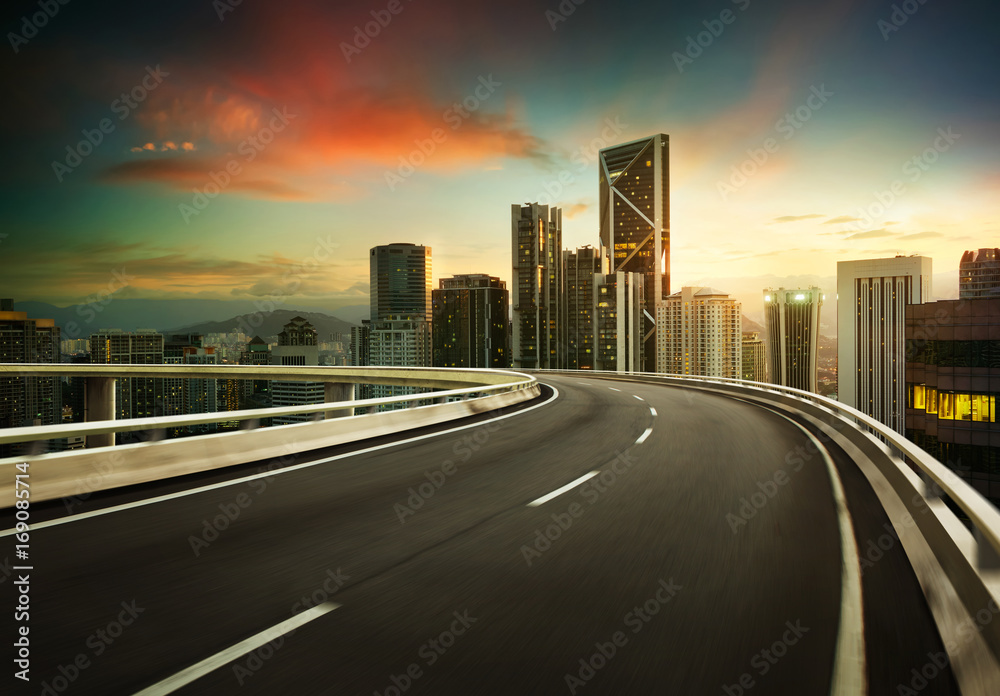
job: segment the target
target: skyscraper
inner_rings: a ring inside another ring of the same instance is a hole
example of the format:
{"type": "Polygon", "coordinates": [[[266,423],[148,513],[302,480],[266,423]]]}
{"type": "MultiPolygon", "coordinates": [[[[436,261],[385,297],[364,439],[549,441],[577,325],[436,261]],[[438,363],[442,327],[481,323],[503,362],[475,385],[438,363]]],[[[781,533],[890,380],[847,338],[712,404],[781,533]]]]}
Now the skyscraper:
{"type": "Polygon", "coordinates": [[[902,434],[904,429],[905,307],[929,301],[932,289],[932,260],[927,257],[914,256],[889,258],[838,262],[838,271],[838,399],[843,403],[857,409],[902,434]]]}
{"type": "Polygon", "coordinates": [[[597,356],[595,369],[604,371],[641,372],[644,357],[643,350],[643,326],[645,299],[644,294],[645,286],[643,274],[618,271],[600,276],[595,279],[595,341],[597,356]]]}
{"type": "MultiPolygon", "coordinates": [[[[270,387],[270,380],[254,380],[242,379],[237,381],[240,392],[239,399],[240,409],[266,408],[271,406],[270,387]]],[[[265,366],[271,364],[272,360],[269,345],[260,337],[255,335],[248,343],[240,355],[239,364],[244,365],[265,366]]]]}
{"type": "Polygon", "coordinates": [[[596,288],[603,280],[606,273],[604,258],[599,249],[588,246],[573,251],[565,250],[563,254],[565,277],[565,311],[567,355],[567,369],[594,369],[597,355],[595,339],[596,313],[596,288]]]}
{"type": "Polygon", "coordinates": [[[765,343],[758,331],[743,331],[742,336],[741,348],[742,356],[742,370],[741,379],[750,381],[761,382],[767,382],[767,364],[765,343]]]}
{"type": "Polygon", "coordinates": [[[817,286],[806,289],[769,289],[764,291],[764,306],[769,374],[769,379],[771,383],[813,392],[817,392],[819,321],[823,298],[822,292],[817,286]]]}
{"type": "Polygon", "coordinates": [[[977,251],[965,251],[960,263],[960,298],[991,297],[1000,297],[1000,248],[984,248],[977,251]]]}
{"type": "Polygon", "coordinates": [[[656,307],[670,292],[670,209],[669,186],[669,137],[663,133],[600,150],[599,158],[600,240],[609,251],[611,259],[611,271],[639,272],[644,276],[644,349],[645,369],[653,369],[656,359],[655,322],[656,307]]]}
{"type": "Polygon", "coordinates": [[[712,288],[700,287],[684,287],[679,291],[665,298],[657,308],[657,356],[656,371],[662,373],[734,378],[740,378],[742,362],[741,339],[741,304],[727,294],[712,288]]]}
{"type": "MultiPolygon", "coordinates": [[[[29,319],[26,312],[14,312],[12,299],[1,299],[0,304],[0,363],[56,363],[60,361],[60,330],[51,319],[29,319]]],[[[5,377],[0,379],[0,427],[19,427],[32,424],[51,425],[60,423],[62,416],[61,381],[58,377],[33,377],[17,378],[5,377]]],[[[16,450],[0,444],[0,456],[13,455],[16,450]]]]}
{"type": "MultiPolygon", "coordinates": [[[[287,323],[278,335],[278,345],[271,351],[273,364],[287,366],[313,366],[318,365],[317,331],[309,321],[297,315],[287,323]]],[[[271,399],[273,407],[294,406],[324,403],[325,389],[323,382],[291,381],[271,380],[271,399]]],[[[274,417],[272,422],[276,426],[310,421],[316,418],[315,413],[274,417]]]]}
{"type": "Polygon", "coordinates": [[[433,366],[464,368],[506,368],[510,366],[508,350],[508,310],[509,298],[505,283],[497,277],[481,274],[470,274],[441,279],[440,288],[432,291],[433,316],[432,321],[433,366]]]}
{"type": "Polygon", "coordinates": [[[524,206],[512,205],[512,279],[513,327],[512,345],[514,369],[563,369],[566,365],[566,344],[561,312],[564,287],[562,255],[562,209],[532,203],[524,206]]]}
{"type": "Polygon", "coordinates": [[[374,323],[379,321],[401,319],[411,320],[416,319],[431,320],[431,248],[410,243],[394,243],[375,247],[370,250],[370,319],[374,323]]]}

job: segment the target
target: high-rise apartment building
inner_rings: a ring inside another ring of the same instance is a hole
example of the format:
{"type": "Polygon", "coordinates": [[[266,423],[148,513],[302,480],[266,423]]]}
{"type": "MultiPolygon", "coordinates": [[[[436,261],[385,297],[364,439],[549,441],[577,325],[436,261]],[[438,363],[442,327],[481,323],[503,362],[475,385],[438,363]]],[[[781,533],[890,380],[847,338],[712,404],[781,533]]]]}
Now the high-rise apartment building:
{"type": "Polygon", "coordinates": [[[441,279],[439,288],[432,291],[433,316],[432,321],[433,366],[464,368],[506,368],[510,366],[508,347],[508,310],[509,298],[505,283],[497,277],[481,274],[470,274],[441,279]]]}
{"type": "Polygon", "coordinates": [[[511,205],[512,237],[512,278],[511,299],[513,312],[512,331],[513,365],[515,369],[561,369],[566,367],[566,345],[563,320],[561,315],[564,286],[562,255],[562,212],[560,208],[531,203],[524,206],[511,205]]]}
{"type": "MultiPolygon", "coordinates": [[[[89,337],[91,364],[151,364],[160,365],[164,363],[164,336],[152,329],[138,329],[134,332],[125,332],[120,329],[101,329],[89,337]]],[[[142,378],[132,377],[116,379],[115,395],[118,419],[153,417],[168,415],[165,396],[165,380],[161,378],[142,378]]],[[[118,442],[129,438],[124,434],[118,434],[118,442]]]]}
{"type": "MultiPolygon", "coordinates": [[[[27,425],[51,425],[60,423],[62,418],[61,380],[57,377],[1,377],[0,382],[0,427],[19,427],[27,425]]],[[[0,299],[0,363],[56,363],[60,361],[60,330],[51,319],[30,319],[25,312],[14,312],[13,299],[0,299]]],[[[0,456],[14,456],[16,449],[0,444],[0,456]]]]}
{"type": "Polygon", "coordinates": [[[905,323],[906,353],[905,377],[906,389],[905,436],[957,473],[995,504],[1000,505],[1000,432],[997,409],[1000,404],[1000,297],[939,301],[907,306],[905,323]]]}
{"type": "Polygon", "coordinates": [[[645,277],[639,273],[627,273],[620,271],[601,276],[595,280],[595,343],[597,355],[595,369],[604,371],[641,372],[644,358],[643,329],[645,298],[645,277]]]}
{"type": "Polygon", "coordinates": [[[771,383],[813,392],[817,391],[819,323],[823,297],[822,291],[816,286],[804,289],[769,289],[764,291],[764,309],[767,346],[769,379],[771,383]]]}
{"type": "Polygon", "coordinates": [[[932,290],[932,259],[920,256],[888,258],[839,262],[837,266],[838,318],[838,400],[872,417],[901,434],[904,430],[905,315],[907,306],[929,301],[932,290]]]}
{"type": "Polygon", "coordinates": [[[960,298],[993,297],[1000,297],[1000,248],[984,248],[977,251],[965,251],[960,263],[960,298]]]}
{"type": "Polygon", "coordinates": [[[657,361],[655,371],[663,373],[719,377],[736,379],[740,377],[742,364],[741,338],[741,304],[727,294],[713,288],[701,287],[683,287],[680,291],[668,296],[658,305],[656,316],[657,361]]]}
{"type": "Polygon", "coordinates": [[[742,357],[741,379],[763,383],[767,381],[767,363],[765,343],[759,331],[743,331],[741,347],[742,357]]]}
{"type": "Polygon", "coordinates": [[[599,157],[599,196],[600,240],[610,253],[611,273],[620,271],[642,273],[644,280],[644,351],[645,369],[652,369],[656,361],[655,314],[657,305],[670,293],[670,209],[669,186],[669,137],[663,133],[600,150],[599,157]]]}
{"type": "MultiPolygon", "coordinates": [[[[318,357],[317,332],[310,322],[300,316],[296,316],[286,324],[278,335],[278,344],[271,352],[272,364],[286,366],[318,366],[318,357]]],[[[324,403],[325,387],[322,382],[272,380],[270,388],[272,407],[294,406],[324,403]]],[[[315,413],[274,417],[273,424],[277,426],[310,421],[315,418],[315,413]]]]}
{"type": "Polygon", "coordinates": [[[597,302],[597,288],[604,280],[606,273],[606,263],[600,250],[588,246],[572,251],[563,251],[563,259],[565,278],[565,331],[567,350],[567,369],[595,369],[597,354],[595,336],[597,302]]]}

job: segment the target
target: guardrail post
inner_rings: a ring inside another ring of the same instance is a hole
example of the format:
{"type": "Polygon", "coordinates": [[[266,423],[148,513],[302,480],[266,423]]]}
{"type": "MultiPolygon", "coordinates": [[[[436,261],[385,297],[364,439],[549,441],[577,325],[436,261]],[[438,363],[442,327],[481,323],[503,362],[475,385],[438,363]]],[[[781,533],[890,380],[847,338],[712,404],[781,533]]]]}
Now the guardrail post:
{"type": "MultiPolygon", "coordinates": [[[[85,386],[85,411],[84,418],[85,422],[116,420],[115,386],[116,377],[86,377],[85,386]]],[[[115,433],[106,433],[86,436],[86,447],[91,448],[113,446],[115,442],[115,433]]]]}
{"type": "MultiPolygon", "coordinates": [[[[324,382],[324,400],[328,403],[335,402],[354,401],[354,385],[351,383],[333,382],[324,382]]],[[[325,419],[340,417],[354,416],[354,408],[349,408],[344,410],[330,411],[325,412],[325,419]]]]}

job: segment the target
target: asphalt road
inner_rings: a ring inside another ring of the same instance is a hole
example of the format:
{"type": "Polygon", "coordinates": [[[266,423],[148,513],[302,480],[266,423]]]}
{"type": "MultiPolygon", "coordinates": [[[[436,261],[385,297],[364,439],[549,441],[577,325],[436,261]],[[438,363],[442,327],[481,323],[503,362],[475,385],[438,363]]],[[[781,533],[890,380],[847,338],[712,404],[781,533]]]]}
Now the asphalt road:
{"type": "MultiPolygon", "coordinates": [[[[31,535],[31,688],[5,674],[2,692],[94,694],[168,693],[162,682],[201,664],[200,675],[173,693],[186,694],[829,694],[841,613],[841,542],[830,477],[821,457],[799,456],[807,436],[777,414],[735,400],[677,388],[587,378],[545,377],[558,391],[503,417],[365,444],[365,450],[321,452],[317,465],[283,472],[266,469],[309,461],[271,462],[91,497],[74,508],[73,514],[129,502],[135,507],[37,528],[31,535]],[[252,651],[226,651],[272,628],[252,651]],[[546,496],[594,472],[594,476],[554,497],[546,496]],[[142,502],[168,493],[177,497],[148,504],[142,502]]],[[[864,569],[862,588],[870,694],[893,693],[942,646],[898,542],[864,569]]],[[[861,473],[834,447],[860,549],[884,532],[884,517],[861,473]]],[[[947,668],[919,693],[957,693],[947,668]]],[[[8,557],[0,569],[7,606],[13,606],[15,577],[8,557]]],[[[37,519],[59,520],[66,507],[57,502],[37,509],[37,519]]]]}

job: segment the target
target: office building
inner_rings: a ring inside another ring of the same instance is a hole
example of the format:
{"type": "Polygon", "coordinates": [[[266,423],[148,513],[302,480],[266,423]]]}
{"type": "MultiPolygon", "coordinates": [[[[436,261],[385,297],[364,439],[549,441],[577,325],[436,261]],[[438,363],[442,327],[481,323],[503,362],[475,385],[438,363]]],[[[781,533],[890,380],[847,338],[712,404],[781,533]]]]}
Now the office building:
{"type": "Polygon", "coordinates": [[[374,323],[384,320],[415,319],[431,320],[431,248],[409,243],[395,243],[375,247],[370,250],[370,319],[374,323]]]}
{"type": "MultiPolygon", "coordinates": [[[[239,384],[239,397],[240,409],[266,408],[271,406],[270,389],[270,380],[256,380],[240,379],[239,384]]],[[[239,365],[266,366],[273,362],[269,345],[260,337],[255,335],[246,345],[244,350],[240,352],[239,365]]]]}
{"type": "Polygon", "coordinates": [[[905,436],[958,473],[995,504],[1000,504],[1000,429],[997,422],[997,407],[1000,400],[1000,298],[973,298],[932,302],[907,306],[905,324],[906,352],[905,379],[906,387],[905,436]]]}
{"type": "Polygon", "coordinates": [[[742,355],[741,364],[741,379],[758,382],[767,382],[767,370],[766,347],[760,332],[754,331],[742,331],[741,350],[742,355]]]}
{"type": "MultiPolygon", "coordinates": [[[[61,380],[57,377],[0,377],[0,428],[34,425],[52,425],[60,423],[62,418],[62,407],[61,380]]],[[[14,312],[12,299],[0,299],[0,363],[58,363],[60,359],[60,330],[51,319],[30,319],[26,312],[14,312]]],[[[15,456],[23,449],[0,445],[0,456],[15,456]]]]}
{"type": "MultiPolygon", "coordinates": [[[[300,316],[296,316],[286,324],[278,335],[278,344],[271,352],[272,364],[284,366],[317,366],[318,362],[317,332],[310,322],[300,316]]],[[[270,384],[271,403],[273,407],[295,406],[324,403],[325,389],[323,382],[272,380],[270,384]]],[[[316,414],[301,414],[274,417],[272,421],[275,426],[306,422],[316,419],[316,414]]]]}
{"type": "Polygon", "coordinates": [[[627,273],[620,271],[603,275],[596,280],[595,317],[595,342],[597,354],[595,369],[604,371],[641,372],[644,358],[644,338],[645,276],[639,273],[627,273]]]}
{"type": "Polygon", "coordinates": [[[511,205],[512,233],[512,281],[511,298],[513,314],[511,337],[514,369],[563,369],[566,365],[566,346],[561,312],[563,308],[562,297],[564,288],[562,254],[562,212],[560,208],[531,203],[524,206],[511,205]]]}
{"type": "Polygon", "coordinates": [[[960,298],[993,297],[1000,297],[1000,248],[984,248],[977,251],[965,251],[960,263],[960,298]]]}
{"type": "MultiPolygon", "coordinates": [[[[152,329],[138,329],[134,332],[126,332],[119,329],[101,329],[90,336],[90,356],[92,364],[129,364],[136,365],[147,364],[164,365],[164,336],[152,329]]],[[[168,415],[165,388],[166,379],[160,378],[144,378],[130,377],[116,379],[115,395],[118,419],[152,417],[168,415]]],[[[132,439],[131,435],[119,433],[117,439],[119,443],[132,439]]]]}
{"type": "Polygon", "coordinates": [[[656,371],[662,373],[730,378],[740,378],[742,362],[741,339],[741,304],[725,293],[709,287],[684,287],[666,298],[657,306],[656,319],[657,360],[656,371]]]}
{"type": "Polygon", "coordinates": [[[764,307],[769,379],[771,383],[813,392],[817,392],[819,322],[823,298],[822,291],[817,287],[801,289],[769,289],[764,291],[764,307]]]}
{"type": "Polygon", "coordinates": [[[838,400],[872,417],[901,434],[904,430],[905,313],[907,306],[930,301],[932,289],[932,259],[919,256],[898,256],[890,258],[838,262],[837,266],[838,400]]]}
{"type": "Polygon", "coordinates": [[[656,362],[655,318],[656,306],[670,294],[670,208],[669,185],[669,137],[663,133],[600,150],[599,158],[599,213],[601,242],[610,254],[611,272],[638,272],[644,277],[644,369],[651,370],[656,362]]]}
{"type": "Polygon", "coordinates": [[[470,274],[441,279],[439,288],[432,291],[432,343],[433,347],[432,364],[436,367],[477,368],[506,368],[510,366],[508,350],[508,312],[509,296],[504,282],[497,277],[481,274],[470,274]]]}
{"type": "Polygon", "coordinates": [[[563,261],[565,277],[565,330],[567,350],[567,369],[595,369],[597,354],[595,339],[596,314],[597,306],[596,301],[597,289],[607,273],[606,264],[600,250],[588,246],[572,251],[563,251],[563,261]]]}

